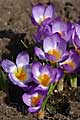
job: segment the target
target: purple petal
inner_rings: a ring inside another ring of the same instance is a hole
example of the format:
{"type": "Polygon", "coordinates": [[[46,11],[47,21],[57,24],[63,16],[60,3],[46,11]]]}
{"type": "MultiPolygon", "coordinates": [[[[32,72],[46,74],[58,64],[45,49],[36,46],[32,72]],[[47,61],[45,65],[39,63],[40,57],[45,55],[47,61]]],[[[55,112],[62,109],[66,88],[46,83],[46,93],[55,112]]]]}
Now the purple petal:
{"type": "Polygon", "coordinates": [[[44,35],[47,36],[52,35],[51,27],[48,25],[47,24],[44,28],[44,35]]]}
{"type": "Polygon", "coordinates": [[[47,91],[49,86],[44,86],[40,84],[39,86],[38,84],[38,88],[37,86],[36,90],[40,90],[47,91]]]}
{"type": "Polygon", "coordinates": [[[79,24],[75,24],[76,35],[77,34],[79,38],[80,40],[80,25],[79,24]]]}
{"type": "Polygon", "coordinates": [[[39,26],[39,25],[35,20],[33,17],[34,16],[31,16],[31,20],[32,22],[35,26],[39,26]]]}
{"type": "Polygon", "coordinates": [[[22,82],[18,79],[16,77],[14,74],[11,73],[8,75],[10,80],[14,85],[18,85],[20,87],[27,88],[27,85],[22,82]]]}
{"type": "Polygon", "coordinates": [[[1,64],[1,65],[5,72],[9,73],[14,71],[16,69],[16,65],[11,61],[7,59],[6,59],[2,61],[1,64]]]}
{"type": "Polygon", "coordinates": [[[35,62],[37,63],[33,63],[32,68],[32,73],[34,78],[37,79],[38,79],[38,78],[40,75],[40,71],[39,70],[41,66],[41,63],[39,62],[35,62]]]}
{"type": "Polygon", "coordinates": [[[47,60],[51,61],[56,62],[56,57],[47,53],[45,53],[45,55],[47,59],[47,60]]]}
{"type": "Polygon", "coordinates": [[[29,107],[28,110],[30,113],[35,113],[39,111],[41,107],[41,105],[40,105],[36,107],[29,107]]]}
{"type": "Polygon", "coordinates": [[[40,73],[43,74],[48,74],[50,77],[50,74],[52,71],[51,67],[49,65],[45,65],[45,66],[40,67],[40,73]]]}
{"type": "Polygon", "coordinates": [[[72,72],[78,67],[80,62],[80,58],[78,54],[74,51],[71,50],[69,54],[69,56],[66,60],[61,63],[60,62],[60,67],[66,71],[67,72],[72,72]]]}
{"type": "Polygon", "coordinates": [[[45,6],[41,4],[37,4],[39,5],[35,5],[32,10],[32,15],[36,22],[40,24],[41,21],[42,23],[44,11],[45,10],[45,6]]]}
{"type": "Polygon", "coordinates": [[[46,9],[45,8],[44,17],[47,18],[52,18],[54,13],[54,6],[52,5],[48,5],[46,9]]]}
{"type": "Polygon", "coordinates": [[[61,33],[65,28],[64,29],[65,25],[63,21],[62,23],[62,20],[57,18],[57,19],[54,20],[52,26],[52,32],[53,34],[57,32],[61,33]]]}
{"type": "Polygon", "coordinates": [[[67,31],[65,33],[65,40],[71,44],[72,44],[72,37],[71,39],[73,30],[72,27],[72,23],[68,22],[67,22],[66,26],[67,24],[67,31]]]}
{"type": "Polygon", "coordinates": [[[41,25],[44,26],[48,25],[52,25],[53,21],[53,19],[52,18],[48,18],[44,20],[41,25]]]}
{"type": "Polygon", "coordinates": [[[22,97],[23,102],[28,106],[31,106],[31,96],[33,95],[29,95],[26,93],[24,93],[22,97]]]}
{"type": "MultiPolygon", "coordinates": [[[[62,38],[59,33],[56,33],[52,36],[54,41],[55,41],[55,44],[56,44],[56,49],[60,50],[62,52],[62,54],[66,52],[67,42],[63,39],[62,38]]],[[[55,46],[54,46],[55,47],[55,46]]],[[[54,49],[55,49],[55,48],[54,49]]]]}
{"type": "Polygon", "coordinates": [[[69,56],[69,52],[67,50],[63,55],[60,61],[59,62],[59,63],[65,61],[69,56]]]}
{"type": "Polygon", "coordinates": [[[55,68],[54,70],[53,68],[53,78],[54,82],[58,81],[62,79],[64,74],[63,72],[64,71],[59,68],[55,68]]]}
{"type": "Polygon", "coordinates": [[[34,41],[40,43],[42,41],[41,38],[42,36],[40,34],[36,33],[34,34],[33,35],[34,41]]]}
{"type": "Polygon", "coordinates": [[[48,87],[44,87],[43,85],[38,85],[34,90],[34,91],[38,91],[47,92],[48,91],[48,87]]]}
{"type": "Polygon", "coordinates": [[[51,50],[55,47],[56,43],[54,40],[53,41],[51,35],[50,37],[46,37],[43,42],[43,48],[46,53],[50,50],[51,50]]]}
{"type": "Polygon", "coordinates": [[[29,63],[29,56],[26,51],[24,52],[19,53],[16,59],[16,63],[18,67],[22,67],[22,66],[30,64],[29,63]]]}
{"type": "Polygon", "coordinates": [[[40,48],[36,47],[35,48],[35,53],[39,58],[40,59],[45,60],[45,54],[44,53],[40,48]]]}
{"type": "Polygon", "coordinates": [[[73,45],[77,48],[80,48],[80,41],[79,37],[75,34],[73,41],[73,45]]]}

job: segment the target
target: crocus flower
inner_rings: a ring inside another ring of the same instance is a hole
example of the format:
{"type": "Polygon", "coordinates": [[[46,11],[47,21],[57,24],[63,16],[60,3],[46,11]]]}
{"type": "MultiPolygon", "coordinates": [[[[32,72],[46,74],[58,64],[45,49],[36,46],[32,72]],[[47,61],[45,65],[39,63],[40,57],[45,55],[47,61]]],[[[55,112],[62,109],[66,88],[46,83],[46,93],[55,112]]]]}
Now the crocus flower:
{"type": "Polygon", "coordinates": [[[35,48],[35,52],[38,57],[44,59],[46,59],[54,63],[57,62],[58,62],[62,59],[63,59],[64,54],[66,51],[66,45],[67,47],[66,41],[64,41],[61,37],[59,33],[56,33],[51,36],[47,37],[43,40],[43,47],[44,51],[37,47],[35,48]]]}
{"type": "Polygon", "coordinates": [[[46,94],[45,95],[41,92],[35,91],[37,92],[35,92],[32,94],[30,94],[24,93],[22,97],[24,103],[28,106],[29,106],[28,111],[31,113],[35,113],[39,111],[40,109],[46,94]]]}
{"type": "Polygon", "coordinates": [[[75,48],[79,53],[80,51],[80,25],[78,24],[74,24],[72,37],[73,41],[73,44],[75,48]]]}
{"type": "Polygon", "coordinates": [[[65,41],[70,42],[71,40],[72,28],[72,24],[69,22],[66,23],[64,22],[59,18],[58,18],[54,20],[51,27],[52,29],[52,34],[56,33],[57,31],[65,41]]]}
{"type": "Polygon", "coordinates": [[[70,50],[69,53],[69,55],[67,59],[60,63],[59,63],[61,68],[64,69],[65,72],[70,73],[75,71],[78,67],[80,63],[80,58],[78,54],[78,53],[73,50],[70,50]]]}
{"type": "Polygon", "coordinates": [[[13,62],[7,59],[3,60],[1,64],[3,69],[4,69],[5,72],[7,72],[10,79],[12,83],[21,87],[27,87],[26,83],[29,82],[31,74],[31,70],[29,64],[29,56],[26,52],[22,52],[20,53],[19,53],[16,59],[16,64],[13,62]]]}
{"type": "Polygon", "coordinates": [[[32,9],[32,21],[34,24],[41,25],[41,23],[47,19],[52,18],[54,13],[54,8],[52,4],[47,6],[47,7],[41,4],[39,4],[35,5],[32,9]]]}
{"type": "Polygon", "coordinates": [[[57,62],[58,62],[62,59],[63,55],[66,51],[66,47],[67,45],[65,41],[61,38],[60,34],[56,33],[52,35],[53,36],[47,37],[45,38],[43,42],[43,47],[45,54],[46,58],[54,63],[57,62]]]}
{"type": "Polygon", "coordinates": [[[52,73],[52,69],[48,64],[43,66],[40,62],[36,62],[34,63],[33,63],[32,67],[32,71],[33,77],[35,82],[39,84],[38,88],[39,87],[41,87],[41,89],[47,90],[49,85],[51,85],[49,84],[53,82],[53,77],[51,73],[52,73]]]}

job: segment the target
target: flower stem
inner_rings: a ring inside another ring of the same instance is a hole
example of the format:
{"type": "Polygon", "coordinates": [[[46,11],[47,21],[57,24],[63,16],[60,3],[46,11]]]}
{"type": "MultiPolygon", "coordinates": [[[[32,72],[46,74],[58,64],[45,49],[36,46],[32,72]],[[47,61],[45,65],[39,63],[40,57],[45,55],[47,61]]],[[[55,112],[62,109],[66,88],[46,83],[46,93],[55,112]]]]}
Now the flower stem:
{"type": "Polygon", "coordinates": [[[57,84],[57,82],[53,83],[55,84],[51,84],[49,89],[48,94],[44,101],[42,105],[42,110],[45,110],[46,105],[49,98],[53,92],[53,91],[55,88],[57,84]]]}
{"type": "Polygon", "coordinates": [[[77,77],[75,76],[76,77],[72,77],[70,81],[71,83],[71,87],[77,88],[77,77]]]}

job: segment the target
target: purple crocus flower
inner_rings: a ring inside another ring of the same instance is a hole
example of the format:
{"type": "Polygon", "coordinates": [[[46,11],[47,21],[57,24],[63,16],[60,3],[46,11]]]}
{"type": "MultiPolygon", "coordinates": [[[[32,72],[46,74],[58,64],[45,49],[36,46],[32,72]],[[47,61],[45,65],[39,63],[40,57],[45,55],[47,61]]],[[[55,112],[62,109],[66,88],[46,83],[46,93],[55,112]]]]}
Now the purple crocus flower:
{"type": "Polygon", "coordinates": [[[68,59],[66,59],[62,62],[59,63],[60,67],[63,69],[64,69],[65,72],[70,73],[75,71],[78,67],[80,63],[80,57],[76,51],[72,50],[69,51],[69,56],[66,58],[68,59]]]}
{"type": "Polygon", "coordinates": [[[66,42],[70,42],[71,41],[72,29],[72,24],[69,22],[66,23],[64,22],[59,18],[58,18],[54,20],[52,24],[52,34],[53,34],[57,32],[61,35],[61,36],[66,42]]]}
{"type": "Polygon", "coordinates": [[[52,17],[53,19],[54,12],[54,8],[52,4],[47,6],[47,7],[41,4],[37,4],[39,5],[35,5],[32,10],[32,20],[33,24],[37,25],[38,27],[37,32],[32,36],[35,38],[36,42],[41,42],[43,39],[47,34],[51,34],[51,31],[50,26],[53,20],[52,17]]]}
{"type": "Polygon", "coordinates": [[[29,106],[28,111],[31,113],[35,113],[39,111],[43,102],[44,98],[45,98],[46,94],[41,93],[43,92],[37,91],[31,94],[24,93],[22,97],[24,103],[28,106],[29,106]]]}
{"type": "Polygon", "coordinates": [[[52,69],[48,64],[43,66],[40,62],[37,62],[33,63],[32,67],[32,71],[33,77],[35,82],[39,84],[39,86],[38,87],[44,90],[47,90],[49,85],[50,85],[50,83],[54,82],[52,74],[52,69]]]}
{"type": "Polygon", "coordinates": [[[1,62],[2,68],[3,68],[5,72],[7,72],[10,79],[12,83],[21,87],[27,87],[26,83],[30,81],[31,73],[31,69],[29,65],[29,56],[26,52],[22,52],[20,53],[19,53],[16,59],[16,64],[13,62],[7,59],[6,59],[1,62]]]}
{"type": "Polygon", "coordinates": [[[54,13],[54,8],[52,4],[47,6],[47,7],[42,4],[39,4],[35,5],[32,9],[32,20],[33,24],[40,25],[41,25],[41,23],[47,19],[52,18],[54,13]]]}
{"type": "Polygon", "coordinates": [[[43,40],[43,47],[44,51],[37,47],[35,47],[35,54],[41,59],[46,59],[54,63],[57,62],[61,61],[63,59],[64,55],[64,54],[66,51],[67,44],[66,41],[64,41],[61,37],[59,33],[56,33],[51,36],[47,37],[43,40]]]}

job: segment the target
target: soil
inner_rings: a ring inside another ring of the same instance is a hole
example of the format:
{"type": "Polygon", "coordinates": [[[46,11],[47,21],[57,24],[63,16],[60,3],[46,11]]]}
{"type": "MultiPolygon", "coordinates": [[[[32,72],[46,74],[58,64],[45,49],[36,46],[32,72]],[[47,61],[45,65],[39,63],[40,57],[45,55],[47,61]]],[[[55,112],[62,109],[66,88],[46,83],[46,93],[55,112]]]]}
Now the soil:
{"type": "MultiPolygon", "coordinates": [[[[21,40],[30,48],[26,50],[28,50],[29,54],[32,54],[33,48],[32,44],[33,42],[33,37],[32,35],[34,31],[34,27],[31,22],[30,18],[31,14],[31,7],[37,3],[43,3],[45,4],[50,2],[53,3],[56,9],[55,17],[56,16],[60,16],[65,20],[75,22],[80,20],[80,0],[70,0],[26,0],[0,0],[0,61],[5,58],[14,59],[15,61],[15,58],[19,52],[26,49],[21,42],[21,40]]],[[[55,93],[55,91],[49,100],[47,105],[46,107],[46,111],[45,115],[44,120],[80,120],[80,88],[79,85],[77,89],[66,88],[65,87],[64,92],[59,93],[55,93]]],[[[37,115],[28,114],[26,106],[24,105],[20,99],[21,94],[22,96],[23,91],[19,91],[19,88],[18,88],[14,86],[10,83],[8,81],[8,89],[6,89],[3,93],[3,89],[1,87],[0,94],[0,120],[38,120],[37,115]],[[17,97],[16,99],[15,97],[15,93],[17,97]]]]}

